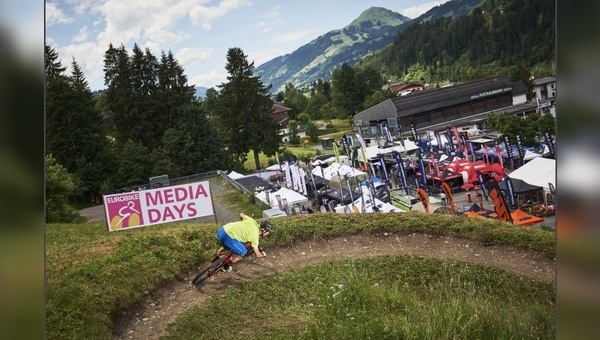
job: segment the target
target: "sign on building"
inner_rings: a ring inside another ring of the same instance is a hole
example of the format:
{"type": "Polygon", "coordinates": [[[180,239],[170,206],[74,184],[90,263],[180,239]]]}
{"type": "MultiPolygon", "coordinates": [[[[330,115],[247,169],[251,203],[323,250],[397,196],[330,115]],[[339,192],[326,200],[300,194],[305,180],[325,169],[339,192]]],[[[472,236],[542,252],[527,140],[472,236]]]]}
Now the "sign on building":
{"type": "Polygon", "coordinates": [[[214,215],[214,211],[209,182],[196,182],[176,186],[162,187],[148,190],[108,195],[103,196],[106,219],[109,231],[122,230],[190,219],[214,215]]]}

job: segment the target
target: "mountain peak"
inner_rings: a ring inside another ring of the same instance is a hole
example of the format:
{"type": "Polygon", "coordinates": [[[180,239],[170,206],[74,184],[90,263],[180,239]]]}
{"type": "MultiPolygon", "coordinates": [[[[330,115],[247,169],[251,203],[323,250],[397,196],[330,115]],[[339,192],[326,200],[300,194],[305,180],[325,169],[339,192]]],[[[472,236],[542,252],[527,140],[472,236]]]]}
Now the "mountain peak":
{"type": "Polygon", "coordinates": [[[370,23],[374,27],[379,27],[383,25],[397,26],[403,23],[412,20],[398,13],[392,11],[385,8],[379,7],[371,7],[366,10],[360,14],[360,16],[350,23],[348,26],[360,26],[365,24],[363,23],[370,23]]]}

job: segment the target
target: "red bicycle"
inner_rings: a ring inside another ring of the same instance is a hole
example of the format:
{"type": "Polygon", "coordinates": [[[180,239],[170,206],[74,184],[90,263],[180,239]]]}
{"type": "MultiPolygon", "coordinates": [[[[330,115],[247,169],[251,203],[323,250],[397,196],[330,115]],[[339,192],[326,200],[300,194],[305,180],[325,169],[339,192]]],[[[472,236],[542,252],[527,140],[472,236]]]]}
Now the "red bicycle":
{"type": "MultiPolygon", "coordinates": [[[[209,265],[209,266],[194,277],[191,282],[194,286],[198,286],[209,278],[217,275],[226,264],[232,264],[230,259],[233,254],[230,250],[228,254],[220,258],[214,259],[209,265]]],[[[248,242],[244,244],[247,251],[243,258],[245,258],[254,253],[250,244],[252,243],[248,242]]],[[[264,252],[261,246],[259,247],[260,252],[264,252]]]]}

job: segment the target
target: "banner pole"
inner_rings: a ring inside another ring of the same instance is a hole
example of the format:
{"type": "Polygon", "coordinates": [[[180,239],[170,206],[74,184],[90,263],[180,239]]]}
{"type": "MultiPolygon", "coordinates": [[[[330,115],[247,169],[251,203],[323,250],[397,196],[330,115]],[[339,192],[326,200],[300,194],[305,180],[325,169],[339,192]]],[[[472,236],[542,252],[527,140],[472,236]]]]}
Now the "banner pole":
{"type": "Polygon", "coordinates": [[[211,202],[213,213],[214,218],[215,222],[215,225],[218,226],[217,214],[216,214],[214,201],[212,187],[210,179],[209,182],[209,188],[211,200],[211,202]]]}

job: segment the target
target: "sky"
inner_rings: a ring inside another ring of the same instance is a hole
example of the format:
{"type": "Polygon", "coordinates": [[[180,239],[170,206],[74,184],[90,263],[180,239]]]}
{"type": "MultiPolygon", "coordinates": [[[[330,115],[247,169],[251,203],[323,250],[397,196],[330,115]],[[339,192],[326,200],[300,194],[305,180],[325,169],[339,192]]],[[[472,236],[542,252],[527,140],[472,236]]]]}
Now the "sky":
{"type": "MultiPolygon", "coordinates": [[[[117,47],[123,44],[130,54],[135,43],[143,49],[147,48],[159,59],[162,52],[172,52],[184,69],[189,84],[208,88],[226,82],[227,73],[225,69],[227,50],[234,47],[240,47],[249,60],[256,67],[272,59],[292,52],[329,31],[340,29],[349,24],[367,9],[374,6],[386,8],[410,18],[414,18],[447,0],[316,0],[293,1],[254,0],[46,0],[45,5],[45,41],[57,51],[64,66],[69,66],[74,58],[81,67],[92,91],[105,88],[103,77],[103,57],[110,43],[117,47]]],[[[22,11],[20,15],[27,15],[27,11],[22,11]]]]}

